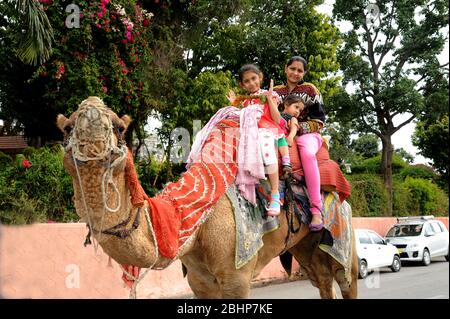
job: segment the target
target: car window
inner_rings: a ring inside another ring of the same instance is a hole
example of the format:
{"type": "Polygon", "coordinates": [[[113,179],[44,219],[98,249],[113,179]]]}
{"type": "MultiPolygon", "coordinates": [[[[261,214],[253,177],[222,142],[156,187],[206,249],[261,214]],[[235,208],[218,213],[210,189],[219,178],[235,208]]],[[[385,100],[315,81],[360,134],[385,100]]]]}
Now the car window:
{"type": "Polygon", "coordinates": [[[433,228],[432,228],[430,223],[426,224],[425,229],[425,231],[427,234],[431,234],[435,232],[433,228]]]}
{"type": "Polygon", "coordinates": [[[421,234],[423,225],[421,224],[407,224],[403,225],[399,224],[398,225],[394,225],[388,232],[385,237],[399,237],[414,236],[418,236],[421,234]]]}
{"type": "Polygon", "coordinates": [[[366,232],[358,232],[358,238],[360,243],[363,244],[372,244],[372,243],[369,238],[366,232]]]}
{"type": "Polygon", "coordinates": [[[380,244],[380,245],[384,244],[384,242],[382,238],[374,233],[370,232],[369,231],[369,235],[372,240],[375,244],[380,244]]]}
{"type": "Polygon", "coordinates": [[[442,231],[438,224],[439,223],[434,222],[432,223],[431,224],[431,225],[435,233],[441,233],[442,231]]]}
{"type": "Polygon", "coordinates": [[[437,223],[441,229],[442,232],[446,232],[446,229],[444,225],[440,223],[437,223]]]}

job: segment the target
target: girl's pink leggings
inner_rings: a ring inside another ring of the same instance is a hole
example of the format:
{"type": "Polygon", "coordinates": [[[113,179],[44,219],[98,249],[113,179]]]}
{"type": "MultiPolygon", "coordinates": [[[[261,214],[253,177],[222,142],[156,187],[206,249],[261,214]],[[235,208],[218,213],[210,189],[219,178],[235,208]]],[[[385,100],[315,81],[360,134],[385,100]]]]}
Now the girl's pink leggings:
{"type": "Polygon", "coordinates": [[[306,184],[310,199],[311,207],[311,214],[320,214],[320,210],[322,209],[322,204],[320,190],[320,177],[316,155],[322,144],[322,139],[319,133],[309,133],[297,137],[296,141],[304,173],[306,184]]]}

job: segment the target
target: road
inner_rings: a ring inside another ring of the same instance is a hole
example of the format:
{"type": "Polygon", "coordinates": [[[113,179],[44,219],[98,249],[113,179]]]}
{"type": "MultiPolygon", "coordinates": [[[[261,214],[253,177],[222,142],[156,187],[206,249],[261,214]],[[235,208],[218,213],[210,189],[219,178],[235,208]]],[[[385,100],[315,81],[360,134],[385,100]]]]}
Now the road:
{"type": "MultiPolygon", "coordinates": [[[[365,279],[359,279],[358,284],[359,293],[358,298],[363,299],[449,299],[449,263],[443,258],[435,258],[430,265],[426,267],[415,264],[404,264],[398,273],[391,272],[389,268],[379,270],[372,273],[365,279]]],[[[256,288],[252,288],[250,298],[255,299],[320,299],[318,289],[312,286],[308,279],[256,288]]],[[[338,297],[342,298],[337,284],[335,284],[335,288],[338,293],[338,297]]]]}

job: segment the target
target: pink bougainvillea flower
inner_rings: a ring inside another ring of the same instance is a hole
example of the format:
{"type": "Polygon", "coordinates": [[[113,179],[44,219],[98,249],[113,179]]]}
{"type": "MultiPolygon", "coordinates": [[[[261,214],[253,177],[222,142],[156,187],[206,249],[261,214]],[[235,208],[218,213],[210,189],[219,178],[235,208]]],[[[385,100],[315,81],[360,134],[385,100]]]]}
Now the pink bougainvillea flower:
{"type": "Polygon", "coordinates": [[[101,28],[101,26],[98,22],[96,25],[97,28],[101,28]]]}
{"type": "Polygon", "coordinates": [[[98,18],[103,18],[103,12],[99,11],[97,14],[98,18]]]}
{"type": "Polygon", "coordinates": [[[149,19],[145,18],[147,19],[144,19],[143,23],[144,27],[148,27],[150,23],[149,19]]]}
{"type": "Polygon", "coordinates": [[[126,37],[128,41],[131,41],[132,37],[132,35],[130,31],[127,31],[126,33],[126,37]]]}
{"type": "Polygon", "coordinates": [[[61,65],[58,71],[58,73],[62,75],[65,74],[65,66],[63,65],[61,65]]]}

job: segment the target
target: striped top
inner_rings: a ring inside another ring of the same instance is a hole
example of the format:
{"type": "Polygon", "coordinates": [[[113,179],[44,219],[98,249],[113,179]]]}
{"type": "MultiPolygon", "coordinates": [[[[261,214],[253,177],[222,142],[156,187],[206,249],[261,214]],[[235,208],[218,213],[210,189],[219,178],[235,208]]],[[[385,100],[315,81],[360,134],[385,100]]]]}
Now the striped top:
{"type": "Polygon", "coordinates": [[[283,101],[288,95],[293,94],[299,96],[306,101],[305,108],[301,113],[298,119],[301,129],[299,130],[299,134],[303,134],[317,132],[322,128],[325,122],[325,112],[324,112],[322,96],[317,88],[312,83],[302,82],[289,92],[287,85],[279,85],[274,87],[274,91],[277,92],[283,101]]]}

